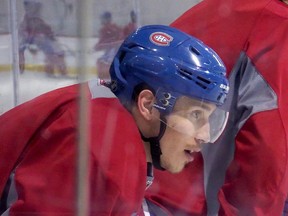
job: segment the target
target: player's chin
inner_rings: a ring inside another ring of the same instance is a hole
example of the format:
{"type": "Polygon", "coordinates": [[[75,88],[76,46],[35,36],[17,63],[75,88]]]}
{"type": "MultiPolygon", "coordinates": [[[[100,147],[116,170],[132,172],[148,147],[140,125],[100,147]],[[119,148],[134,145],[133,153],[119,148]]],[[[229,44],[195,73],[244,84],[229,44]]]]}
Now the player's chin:
{"type": "Polygon", "coordinates": [[[179,173],[186,167],[187,163],[182,163],[184,164],[171,165],[166,168],[165,169],[170,172],[170,173],[175,174],[179,173]]]}

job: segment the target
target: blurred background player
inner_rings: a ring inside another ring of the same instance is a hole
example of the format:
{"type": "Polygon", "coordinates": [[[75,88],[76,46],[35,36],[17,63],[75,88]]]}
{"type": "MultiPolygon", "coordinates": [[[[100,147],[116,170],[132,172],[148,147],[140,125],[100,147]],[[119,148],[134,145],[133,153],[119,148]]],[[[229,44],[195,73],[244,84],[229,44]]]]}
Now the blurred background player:
{"type": "Polygon", "coordinates": [[[65,54],[61,47],[57,41],[55,36],[49,24],[46,23],[41,17],[42,2],[38,0],[24,0],[24,8],[25,12],[24,17],[22,21],[19,26],[19,56],[20,72],[23,73],[25,69],[25,50],[28,49],[32,54],[36,54],[38,50],[42,51],[45,56],[45,66],[44,70],[48,76],[53,76],[56,68],[62,76],[67,74],[65,59],[64,60],[65,54]]]}
{"type": "Polygon", "coordinates": [[[99,39],[97,43],[94,47],[95,52],[96,51],[101,51],[103,52],[102,56],[97,59],[96,67],[97,69],[98,77],[102,79],[108,79],[109,77],[109,68],[112,61],[120,45],[123,40],[122,35],[122,29],[118,25],[113,22],[113,20],[111,12],[107,11],[100,16],[101,22],[101,27],[99,31],[99,39]]]}
{"type": "Polygon", "coordinates": [[[124,38],[128,36],[130,34],[137,29],[137,15],[135,11],[133,9],[130,13],[130,21],[127,25],[123,27],[123,36],[124,38]]]}

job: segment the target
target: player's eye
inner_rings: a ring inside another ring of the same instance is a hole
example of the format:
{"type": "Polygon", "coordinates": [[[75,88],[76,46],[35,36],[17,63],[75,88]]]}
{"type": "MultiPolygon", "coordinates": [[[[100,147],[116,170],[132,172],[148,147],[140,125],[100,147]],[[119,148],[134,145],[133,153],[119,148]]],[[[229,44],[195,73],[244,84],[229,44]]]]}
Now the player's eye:
{"type": "Polygon", "coordinates": [[[190,118],[197,120],[199,120],[201,118],[202,114],[202,112],[198,110],[195,110],[190,113],[190,118]]]}

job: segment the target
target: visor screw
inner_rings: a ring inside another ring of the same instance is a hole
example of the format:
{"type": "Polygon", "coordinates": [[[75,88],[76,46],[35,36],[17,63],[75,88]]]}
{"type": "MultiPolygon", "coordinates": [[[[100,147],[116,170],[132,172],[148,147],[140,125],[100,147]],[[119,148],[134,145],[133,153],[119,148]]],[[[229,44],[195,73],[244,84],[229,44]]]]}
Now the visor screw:
{"type": "Polygon", "coordinates": [[[162,99],[160,100],[163,105],[164,106],[168,106],[169,105],[169,101],[165,99],[162,99]]]}
{"type": "Polygon", "coordinates": [[[166,99],[170,99],[171,98],[171,94],[169,93],[163,93],[163,95],[165,98],[166,99]]]}

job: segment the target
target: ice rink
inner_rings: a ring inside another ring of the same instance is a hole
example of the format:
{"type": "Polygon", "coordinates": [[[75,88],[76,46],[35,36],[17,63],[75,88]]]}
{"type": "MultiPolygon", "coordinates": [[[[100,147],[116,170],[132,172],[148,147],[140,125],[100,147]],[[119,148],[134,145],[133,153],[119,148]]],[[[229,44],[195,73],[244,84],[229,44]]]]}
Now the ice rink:
{"type": "MultiPolygon", "coordinates": [[[[65,51],[65,59],[69,74],[66,76],[57,75],[54,77],[47,76],[43,70],[44,62],[44,54],[40,51],[33,55],[29,51],[25,51],[25,67],[26,69],[23,74],[19,74],[18,76],[14,77],[11,66],[12,62],[11,41],[11,35],[0,35],[0,88],[0,115],[15,106],[15,98],[17,98],[17,103],[20,104],[37,96],[54,89],[73,84],[78,82],[76,71],[77,61],[77,47],[78,41],[74,38],[59,38],[59,42],[65,51]]],[[[97,41],[97,39],[91,39],[89,43],[91,48],[88,59],[87,60],[89,72],[89,79],[97,78],[96,67],[95,67],[97,58],[103,53],[99,52],[92,52],[92,47],[97,41]]],[[[112,96],[108,89],[99,86],[99,95],[108,96],[112,96]]]]}

